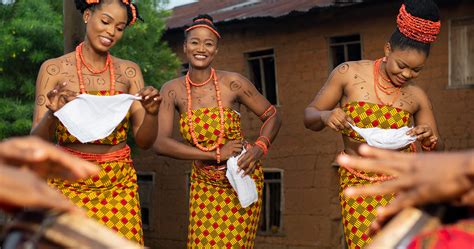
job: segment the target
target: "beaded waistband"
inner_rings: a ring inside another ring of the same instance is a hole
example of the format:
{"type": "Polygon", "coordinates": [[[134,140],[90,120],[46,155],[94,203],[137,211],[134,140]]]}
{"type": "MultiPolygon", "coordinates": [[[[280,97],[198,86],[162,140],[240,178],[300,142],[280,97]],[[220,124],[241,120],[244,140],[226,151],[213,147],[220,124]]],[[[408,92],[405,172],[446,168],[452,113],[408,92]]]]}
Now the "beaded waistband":
{"type": "Polygon", "coordinates": [[[125,147],[116,151],[102,154],[92,153],[83,152],[69,148],[61,146],[58,146],[62,149],[68,152],[85,160],[98,163],[101,163],[113,161],[120,161],[133,162],[130,158],[130,152],[131,152],[130,148],[127,144],[125,147]]]}
{"type": "MultiPolygon", "coordinates": [[[[374,176],[368,176],[366,172],[362,172],[354,169],[346,165],[342,165],[342,163],[340,166],[345,169],[350,173],[355,176],[368,181],[373,182],[381,182],[393,179],[395,177],[393,176],[392,176],[377,174],[374,176]]],[[[347,154],[343,151],[339,153],[342,155],[347,154]]]]}

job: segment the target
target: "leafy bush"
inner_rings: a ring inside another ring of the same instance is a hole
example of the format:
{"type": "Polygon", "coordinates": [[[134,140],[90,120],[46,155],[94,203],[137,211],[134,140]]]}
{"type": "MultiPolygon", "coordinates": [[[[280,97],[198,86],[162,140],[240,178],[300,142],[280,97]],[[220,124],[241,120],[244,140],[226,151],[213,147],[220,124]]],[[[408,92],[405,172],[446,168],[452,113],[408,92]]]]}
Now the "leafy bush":
{"type": "MultiPolygon", "coordinates": [[[[35,82],[40,65],[47,59],[63,55],[63,47],[62,0],[17,0],[12,4],[0,4],[0,66],[0,139],[8,137],[28,134],[31,127],[32,113],[34,105],[35,82]]],[[[142,69],[146,84],[159,87],[168,80],[174,77],[179,66],[179,62],[176,56],[165,43],[161,41],[161,36],[165,28],[165,19],[171,12],[161,9],[161,1],[153,0],[140,0],[138,5],[141,16],[145,19],[145,23],[139,22],[126,30],[125,35],[116,47],[112,49],[112,54],[118,57],[131,60],[139,64],[142,69]]]]}

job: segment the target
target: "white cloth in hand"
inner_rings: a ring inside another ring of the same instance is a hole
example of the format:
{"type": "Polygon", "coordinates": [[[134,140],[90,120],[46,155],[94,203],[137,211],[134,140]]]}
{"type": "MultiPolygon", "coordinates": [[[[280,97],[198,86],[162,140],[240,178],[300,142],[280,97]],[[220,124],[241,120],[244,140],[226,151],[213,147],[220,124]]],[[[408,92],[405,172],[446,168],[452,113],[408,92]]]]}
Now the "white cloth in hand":
{"type": "Polygon", "coordinates": [[[368,145],[379,148],[386,149],[391,149],[393,150],[403,148],[409,144],[416,141],[416,136],[409,136],[405,134],[412,128],[406,126],[396,129],[369,128],[360,128],[353,125],[349,123],[353,130],[360,134],[366,141],[368,145]]]}
{"type": "Polygon", "coordinates": [[[227,167],[226,176],[234,190],[236,191],[239,201],[242,207],[245,208],[249,207],[250,205],[258,200],[258,194],[255,182],[249,175],[243,176],[243,172],[240,173],[238,172],[239,168],[237,162],[240,157],[245,153],[245,148],[240,155],[235,157],[234,156],[230,157],[227,161],[227,167]]]}
{"type": "Polygon", "coordinates": [[[118,125],[125,117],[133,101],[141,99],[140,97],[128,94],[122,94],[110,96],[101,96],[85,94],[81,94],[58,110],[54,114],[68,130],[70,134],[76,137],[82,144],[104,138],[110,135],[118,125]]]}

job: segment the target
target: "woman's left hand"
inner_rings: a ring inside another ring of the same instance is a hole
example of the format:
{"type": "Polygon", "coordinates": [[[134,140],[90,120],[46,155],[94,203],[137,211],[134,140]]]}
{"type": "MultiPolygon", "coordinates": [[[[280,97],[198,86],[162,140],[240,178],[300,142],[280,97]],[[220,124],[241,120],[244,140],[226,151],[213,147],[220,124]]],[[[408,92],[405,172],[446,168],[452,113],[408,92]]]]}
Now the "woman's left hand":
{"type": "Polygon", "coordinates": [[[141,96],[142,98],[140,101],[143,107],[147,113],[153,115],[157,115],[158,113],[159,107],[162,101],[162,97],[160,96],[159,91],[155,88],[151,86],[146,86],[148,87],[142,88],[138,93],[134,94],[137,96],[141,96]]]}
{"type": "Polygon", "coordinates": [[[255,169],[256,165],[256,162],[261,159],[263,155],[263,151],[257,146],[253,145],[248,147],[246,152],[239,158],[238,163],[237,163],[240,169],[244,171],[244,175],[248,175],[253,173],[255,169]]]}
{"type": "Polygon", "coordinates": [[[417,140],[421,142],[426,146],[430,146],[432,144],[437,142],[438,138],[438,137],[434,135],[433,131],[430,126],[426,125],[419,125],[407,132],[407,135],[412,136],[416,136],[417,140]]]}

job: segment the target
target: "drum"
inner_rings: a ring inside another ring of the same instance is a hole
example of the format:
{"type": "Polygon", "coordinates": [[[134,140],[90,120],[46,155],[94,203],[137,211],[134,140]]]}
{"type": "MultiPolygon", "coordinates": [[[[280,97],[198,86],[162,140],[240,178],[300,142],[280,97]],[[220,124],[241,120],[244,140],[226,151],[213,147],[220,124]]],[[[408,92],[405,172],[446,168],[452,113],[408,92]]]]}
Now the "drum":
{"type": "Polygon", "coordinates": [[[403,210],[383,226],[382,230],[377,233],[371,244],[365,247],[369,249],[378,249],[382,248],[387,249],[405,249],[409,244],[418,234],[433,231],[443,225],[448,225],[470,216],[468,207],[454,206],[447,204],[437,204],[435,205],[428,205],[421,208],[407,208],[403,210]]]}
{"type": "Polygon", "coordinates": [[[143,247],[120,236],[113,231],[94,220],[88,217],[65,213],[57,213],[34,210],[30,210],[19,213],[10,224],[7,225],[2,237],[2,243],[0,247],[3,249],[24,249],[57,248],[115,248],[138,249],[143,247]]]}
{"type": "Polygon", "coordinates": [[[388,222],[383,228],[374,238],[371,244],[365,247],[369,249],[378,249],[382,248],[391,249],[399,249],[406,248],[411,241],[417,234],[421,232],[433,230],[440,226],[440,220],[416,208],[406,208],[388,222]]]}

